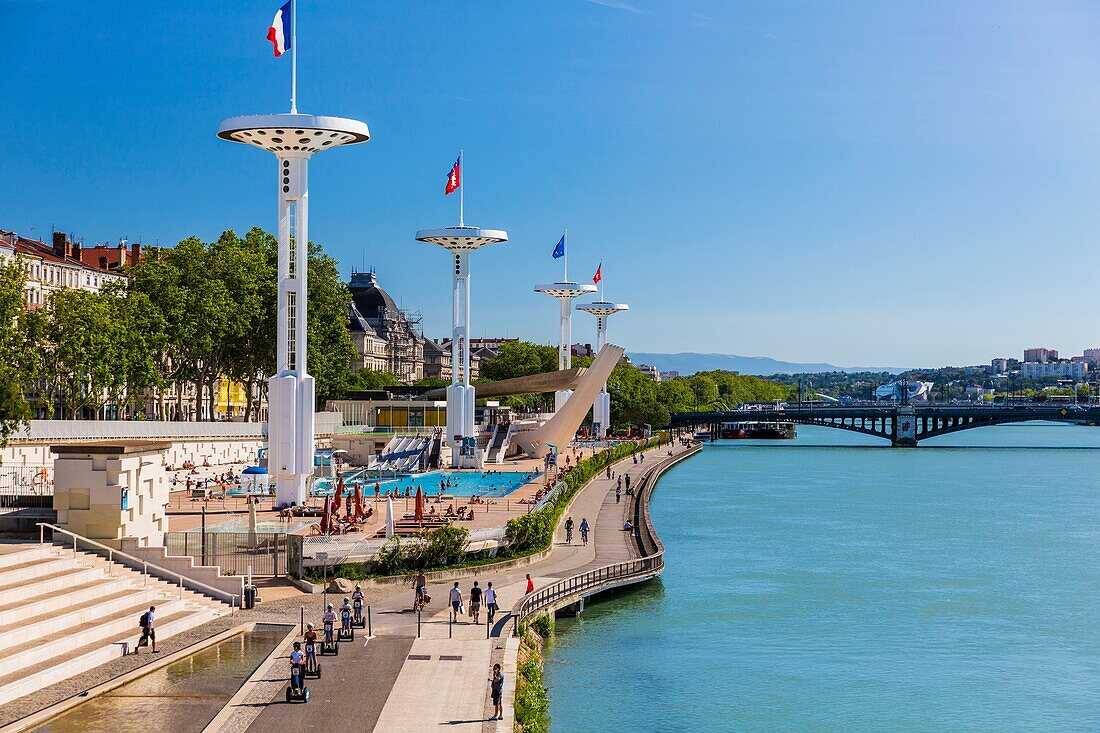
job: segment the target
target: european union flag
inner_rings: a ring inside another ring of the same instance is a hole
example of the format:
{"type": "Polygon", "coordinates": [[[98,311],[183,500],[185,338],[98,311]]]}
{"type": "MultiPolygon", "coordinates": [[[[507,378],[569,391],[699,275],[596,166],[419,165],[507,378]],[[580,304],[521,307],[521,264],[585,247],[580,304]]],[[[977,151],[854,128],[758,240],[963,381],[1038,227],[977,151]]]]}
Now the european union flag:
{"type": "Polygon", "coordinates": [[[565,256],[565,236],[564,233],[562,237],[559,241],[553,251],[552,256],[554,259],[561,258],[565,256]]]}

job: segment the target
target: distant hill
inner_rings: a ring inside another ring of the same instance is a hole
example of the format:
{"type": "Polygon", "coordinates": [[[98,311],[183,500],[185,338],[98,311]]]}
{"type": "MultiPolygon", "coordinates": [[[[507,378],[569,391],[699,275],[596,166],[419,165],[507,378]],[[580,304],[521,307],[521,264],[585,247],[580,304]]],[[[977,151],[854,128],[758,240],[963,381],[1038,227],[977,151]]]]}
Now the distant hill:
{"type": "Polygon", "coordinates": [[[690,352],[673,354],[638,352],[630,352],[629,356],[635,364],[643,363],[655,366],[662,371],[677,371],[686,376],[700,371],[721,370],[735,371],[741,374],[763,376],[788,373],[855,372],[869,371],[898,374],[908,370],[908,368],[891,367],[845,367],[824,363],[798,363],[782,361],[766,357],[750,357],[726,354],[707,354],[690,352]]]}

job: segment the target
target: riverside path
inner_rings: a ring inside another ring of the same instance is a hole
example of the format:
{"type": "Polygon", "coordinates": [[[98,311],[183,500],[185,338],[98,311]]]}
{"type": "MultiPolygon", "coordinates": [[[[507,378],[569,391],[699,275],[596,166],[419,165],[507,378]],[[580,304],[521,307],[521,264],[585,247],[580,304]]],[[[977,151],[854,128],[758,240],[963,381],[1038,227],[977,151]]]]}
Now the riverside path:
{"type": "MultiPolygon", "coordinates": [[[[589,546],[583,546],[576,528],[572,544],[566,544],[564,527],[559,522],[550,555],[529,565],[500,570],[457,571],[451,579],[429,583],[430,604],[421,617],[419,639],[417,614],[411,612],[413,588],[397,587],[392,594],[372,606],[373,637],[358,629],[354,642],[341,642],[339,655],[322,657],[322,678],[308,681],[312,695],[309,705],[287,705],[283,698],[285,660],[281,660],[257,691],[230,713],[220,730],[265,733],[269,731],[352,730],[380,733],[413,733],[444,730],[484,733],[514,730],[514,688],[519,639],[514,636],[510,610],[525,594],[527,572],[531,574],[537,589],[584,571],[635,557],[639,554],[632,533],[622,531],[625,520],[632,517],[630,498],[624,493],[620,502],[615,502],[615,482],[600,475],[579,492],[562,518],[572,516],[577,526],[586,517],[591,525],[589,546]],[[449,623],[448,591],[456,579],[466,601],[474,579],[483,587],[492,580],[501,610],[492,627],[487,627],[484,609],[478,626],[467,615],[456,624],[449,623]],[[503,720],[491,721],[488,679],[492,663],[501,663],[506,677],[503,720]]],[[[692,449],[676,445],[650,449],[641,464],[628,458],[611,467],[616,477],[630,475],[632,487],[638,485],[643,473],[664,463],[678,460],[692,449]]],[[[313,615],[319,617],[321,600],[317,598],[313,615]]]]}

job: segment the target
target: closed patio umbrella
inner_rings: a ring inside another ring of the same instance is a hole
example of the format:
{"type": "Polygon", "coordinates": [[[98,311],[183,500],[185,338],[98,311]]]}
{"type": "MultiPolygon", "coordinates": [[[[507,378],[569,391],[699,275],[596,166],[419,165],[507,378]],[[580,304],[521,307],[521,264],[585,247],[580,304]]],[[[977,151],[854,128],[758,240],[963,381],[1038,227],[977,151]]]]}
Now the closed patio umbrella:
{"type": "Polygon", "coordinates": [[[387,498],[387,513],[385,531],[387,539],[393,536],[395,531],[394,524],[394,511],[392,498],[387,498]]]}
{"type": "Polygon", "coordinates": [[[327,496],[324,500],[324,508],[320,524],[320,533],[323,535],[329,535],[331,528],[331,505],[327,496]]]}
{"type": "Polygon", "coordinates": [[[363,505],[363,498],[361,488],[359,484],[356,484],[353,493],[354,515],[357,521],[362,521],[365,516],[365,511],[363,505]]]}
{"type": "Polygon", "coordinates": [[[257,524],[256,501],[251,495],[248,499],[249,504],[248,527],[248,539],[249,545],[255,547],[257,540],[256,534],[257,532],[257,524]]]}
{"type": "Polygon", "coordinates": [[[341,500],[344,489],[344,482],[342,476],[338,478],[333,498],[333,505],[332,509],[334,514],[338,514],[340,509],[341,500]]]}
{"type": "Polygon", "coordinates": [[[418,484],[415,501],[414,518],[417,522],[423,522],[424,518],[424,497],[422,489],[418,484]]]}

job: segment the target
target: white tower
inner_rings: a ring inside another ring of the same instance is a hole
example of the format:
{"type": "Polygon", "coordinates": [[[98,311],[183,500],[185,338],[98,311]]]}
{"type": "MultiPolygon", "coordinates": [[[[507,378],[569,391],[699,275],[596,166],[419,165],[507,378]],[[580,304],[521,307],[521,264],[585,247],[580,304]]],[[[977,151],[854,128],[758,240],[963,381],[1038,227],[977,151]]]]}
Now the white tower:
{"type": "Polygon", "coordinates": [[[292,113],[236,117],[224,120],[219,127],[218,136],[225,140],[253,145],[276,155],[278,159],[278,321],[276,374],[269,379],[268,468],[276,483],[277,505],[301,504],[307,499],[308,483],[314,468],[314,384],[306,369],[308,227],[308,162],[312,155],[328,148],[359,143],[370,139],[366,123],[350,119],[292,113]]]}
{"type": "MultiPolygon", "coordinates": [[[[619,304],[600,300],[595,302],[577,305],[576,308],[594,315],[597,319],[597,353],[603,348],[606,343],[607,320],[609,316],[628,310],[629,306],[625,304],[619,304]]],[[[594,437],[599,438],[606,436],[610,426],[610,399],[605,382],[593,405],[593,423],[599,426],[594,437]]]]}
{"type": "Polygon", "coordinates": [[[507,231],[460,226],[417,231],[415,238],[419,241],[433,243],[449,251],[453,256],[453,326],[451,347],[452,373],[451,385],[447,389],[447,432],[446,439],[452,450],[451,466],[455,468],[464,467],[479,467],[475,446],[472,452],[463,452],[463,439],[476,439],[474,421],[475,391],[470,382],[470,348],[469,343],[470,317],[470,274],[469,263],[470,253],[483,246],[508,241],[507,231]]]}
{"type": "MultiPolygon", "coordinates": [[[[567,272],[562,281],[550,284],[539,285],[535,287],[535,292],[546,294],[558,300],[560,309],[559,336],[559,370],[571,369],[572,343],[571,327],[572,301],[576,298],[596,291],[596,285],[582,284],[568,281],[567,272]]],[[[557,390],[555,394],[555,411],[559,410],[572,394],[572,390],[557,390]]]]}

